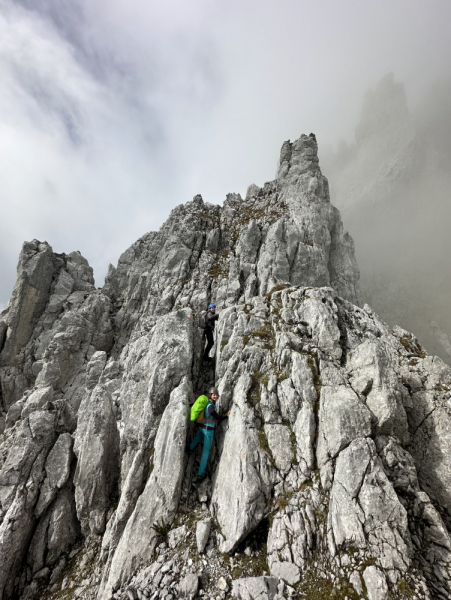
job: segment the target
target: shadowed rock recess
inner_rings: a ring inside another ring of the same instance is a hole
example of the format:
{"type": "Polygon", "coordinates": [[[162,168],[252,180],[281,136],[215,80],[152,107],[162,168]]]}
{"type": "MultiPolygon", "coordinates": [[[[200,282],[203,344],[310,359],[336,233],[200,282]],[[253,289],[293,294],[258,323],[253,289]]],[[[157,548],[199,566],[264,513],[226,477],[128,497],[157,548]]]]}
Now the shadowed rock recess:
{"type": "Polygon", "coordinates": [[[451,593],[451,370],[441,359],[427,355],[411,333],[384,324],[368,305],[359,307],[358,274],[353,244],[329,198],[328,185],[319,168],[314,134],[283,145],[276,179],[260,188],[250,185],[245,199],[230,193],[221,208],[204,202],[200,196],[174,210],[160,231],[146,234],[122,254],[116,269],[111,265],[103,289],[95,289],[92,270],[80,253],[56,254],[46,242],[25,242],[19,261],[17,282],[11,300],[0,315],[0,598],[129,600],[192,598],[257,600],[290,598],[353,600],[449,598],[451,593]],[[199,485],[196,479],[201,450],[187,456],[184,445],[196,434],[187,414],[195,397],[214,381],[220,391],[219,412],[231,410],[230,419],[218,425],[207,471],[210,476],[199,485]],[[214,362],[202,365],[202,333],[196,322],[211,299],[220,308],[214,362]]]}

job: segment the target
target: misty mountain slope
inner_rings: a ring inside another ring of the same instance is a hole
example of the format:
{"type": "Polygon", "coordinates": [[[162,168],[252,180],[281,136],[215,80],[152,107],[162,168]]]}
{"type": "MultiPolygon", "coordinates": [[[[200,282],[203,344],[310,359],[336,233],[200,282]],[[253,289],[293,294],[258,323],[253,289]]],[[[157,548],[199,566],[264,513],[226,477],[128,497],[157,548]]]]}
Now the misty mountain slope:
{"type": "Polygon", "coordinates": [[[342,144],[336,154],[325,154],[323,167],[329,178],[333,197],[356,244],[356,253],[361,273],[362,297],[391,325],[399,324],[415,333],[428,349],[450,363],[451,349],[447,335],[451,337],[451,274],[449,225],[451,221],[451,86],[439,82],[429,90],[416,112],[410,115],[403,85],[394,81],[391,74],[384,77],[374,90],[369,90],[365,97],[360,121],[356,129],[356,144],[342,144]]]}
{"type": "Polygon", "coordinates": [[[0,600],[12,598],[151,599],[195,598],[200,590],[205,598],[272,599],[333,597],[339,599],[448,598],[451,590],[451,411],[451,370],[440,358],[428,356],[413,335],[400,328],[390,329],[368,305],[359,306],[358,272],[352,240],[344,230],[338,210],[330,203],[328,185],[319,168],[314,135],[283,144],[276,179],[261,188],[250,186],[245,200],[231,193],[222,207],[204,203],[200,196],[174,210],[160,231],[146,234],[124,252],[102,289],[94,289],[91,267],[79,253],[56,255],[45,241],[25,243],[19,261],[17,284],[0,320],[1,433],[0,438],[0,600]],[[197,394],[214,381],[220,391],[219,412],[231,411],[230,419],[218,425],[204,482],[196,482],[201,451],[187,455],[184,445],[196,435],[187,413],[197,394]],[[211,299],[219,306],[214,362],[202,365],[203,342],[197,321],[211,299]]]}

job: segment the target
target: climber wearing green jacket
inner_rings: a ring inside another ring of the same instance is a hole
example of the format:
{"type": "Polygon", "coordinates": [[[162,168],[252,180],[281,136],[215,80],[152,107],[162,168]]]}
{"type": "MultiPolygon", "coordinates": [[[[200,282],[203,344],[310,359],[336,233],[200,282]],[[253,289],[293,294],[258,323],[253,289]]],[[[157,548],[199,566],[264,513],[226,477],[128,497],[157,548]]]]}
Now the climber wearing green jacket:
{"type": "Polygon", "coordinates": [[[204,441],[203,450],[198,473],[198,481],[202,481],[206,476],[206,469],[209,455],[213,440],[216,421],[220,422],[228,418],[230,414],[230,409],[225,416],[220,416],[217,412],[215,403],[219,397],[219,393],[216,387],[211,387],[207,396],[208,396],[208,402],[196,421],[199,425],[199,429],[198,433],[191,443],[188,448],[189,453],[193,452],[196,447],[202,440],[204,441]]]}

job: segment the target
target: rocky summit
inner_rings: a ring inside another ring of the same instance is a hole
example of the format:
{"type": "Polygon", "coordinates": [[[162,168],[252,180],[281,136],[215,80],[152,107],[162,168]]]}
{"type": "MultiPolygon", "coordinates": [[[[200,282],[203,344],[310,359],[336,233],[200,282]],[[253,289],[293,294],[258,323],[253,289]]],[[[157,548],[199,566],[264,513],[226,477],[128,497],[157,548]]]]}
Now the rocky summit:
{"type": "Polygon", "coordinates": [[[451,593],[451,369],[439,358],[427,355],[412,333],[385,325],[368,305],[361,306],[353,241],[343,228],[338,210],[330,203],[328,185],[319,168],[314,134],[283,144],[276,179],[260,188],[251,184],[245,199],[230,193],[221,208],[204,202],[200,196],[174,210],[159,232],[148,233],[131,246],[109,270],[103,289],[95,289],[92,269],[80,253],[56,254],[46,242],[26,242],[20,255],[17,282],[10,301],[0,315],[0,599],[172,600],[179,598],[258,600],[293,598],[350,600],[447,599],[451,593]],[[197,481],[201,450],[186,451],[198,428],[189,419],[189,406],[214,383],[219,390],[218,413],[231,416],[217,425],[205,479],[197,481]],[[209,302],[215,301],[219,315],[212,362],[202,361],[203,333],[198,325],[209,302]]]}

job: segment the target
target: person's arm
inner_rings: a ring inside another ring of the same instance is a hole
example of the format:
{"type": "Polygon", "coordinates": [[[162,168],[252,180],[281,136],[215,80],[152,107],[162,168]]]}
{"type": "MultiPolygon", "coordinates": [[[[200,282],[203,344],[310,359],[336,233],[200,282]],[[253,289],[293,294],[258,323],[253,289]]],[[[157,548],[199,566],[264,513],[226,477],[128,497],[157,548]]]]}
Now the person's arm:
{"type": "Polygon", "coordinates": [[[230,416],[230,411],[231,413],[230,409],[225,416],[223,416],[219,415],[215,409],[214,410],[213,405],[210,405],[209,410],[208,408],[209,415],[216,419],[216,420],[220,422],[226,419],[230,416]]]}
{"type": "Polygon", "coordinates": [[[210,312],[208,312],[206,318],[207,324],[208,324],[213,321],[215,321],[219,318],[219,314],[214,314],[210,312]]]}
{"type": "Polygon", "coordinates": [[[230,411],[225,416],[221,416],[215,411],[217,410],[214,410],[209,414],[218,421],[220,422],[228,418],[230,411]]]}

